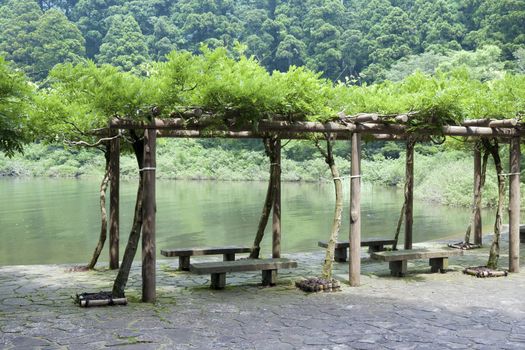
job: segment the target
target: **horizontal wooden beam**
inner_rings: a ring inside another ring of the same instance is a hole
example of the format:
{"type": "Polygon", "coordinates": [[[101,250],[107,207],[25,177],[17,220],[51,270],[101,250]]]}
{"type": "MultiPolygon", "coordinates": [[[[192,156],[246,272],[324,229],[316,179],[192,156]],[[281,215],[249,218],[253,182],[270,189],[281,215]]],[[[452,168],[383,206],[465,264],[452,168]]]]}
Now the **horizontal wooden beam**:
{"type": "MultiPolygon", "coordinates": [[[[233,130],[218,131],[215,137],[230,137],[235,138],[260,137],[266,133],[281,133],[289,138],[296,134],[309,133],[329,133],[337,136],[353,133],[399,135],[408,134],[408,129],[406,125],[377,123],[355,123],[329,122],[325,123],[302,121],[294,122],[282,121],[260,120],[255,133],[247,128],[240,130],[233,130]],[[247,135],[246,132],[253,132],[247,135]]],[[[137,129],[154,128],[158,130],[174,130],[199,131],[199,136],[205,134],[205,129],[212,122],[210,117],[206,122],[193,123],[180,118],[174,119],[156,119],[154,124],[150,126],[140,122],[118,119],[114,119],[110,124],[110,128],[127,129],[137,129]]],[[[514,122],[498,123],[492,125],[505,125],[506,127],[457,126],[444,126],[441,133],[446,136],[481,137],[494,137],[507,138],[525,134],[525,130],[510,127],[514,122]]],[[[422,130],[417,134],[426,136],[439,134],[434,129],[422,130]]]]}

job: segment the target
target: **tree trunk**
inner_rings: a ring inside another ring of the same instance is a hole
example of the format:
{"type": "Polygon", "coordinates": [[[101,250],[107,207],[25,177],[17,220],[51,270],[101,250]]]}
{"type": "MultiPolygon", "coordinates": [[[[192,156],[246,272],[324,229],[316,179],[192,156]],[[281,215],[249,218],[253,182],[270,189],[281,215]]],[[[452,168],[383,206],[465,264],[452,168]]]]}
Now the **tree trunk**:
{"type": "Polygon", "coordinates": [[[322,278],[328,280],[332,280],[333,264],[335,251],[335,247],[340,230],[342,218],[343,204],[343,197],[342,180],[341,178],[333,156],[332,145],[328,135],[326,139],[327,143],[327,148],[326,153],[317,142],[316,145],[319,150],[324,157],[326,162],[330,168],[334,184],[336,199],[334,214],[331,230],[330,237],[328,241],[328,245],[326,249],[325,258],[322,270],[322,278]]]}
{"type": "Polygon", "coordinates": [[[405,215],[406,201],[404,201],[398,221],[395,234],[394,241],[395,239],[393,246],[392,245],[392,250],[397,250],[397,246],[400,232],[403,221],[405,215]]]}
{"type": "Polygon", "coordinates": [[[107,149],[105,153],[106,163],[106,167],[104,176],[100,186],[100,200],[101,222],[101,226],[100,231],[99,240],[92,257],[91,260],[87,266],[88,269],[94,269],[105,243],[107,236],[107,224],[108,224],[106,208],[106,193],[109,181],[110,174],[109,163],[109,153],[107,149]]]}
{"type": "Polygon", "coordinates": [[[267,225],[273,203],[274,203],[275,191],[276,186],[274,186],[274,182],[278,179],[280,170],[278,166],[275,162],[275,146],[276,138],[272,138],[270,139],[264,139],[266,153],[269,158],[271,163],[270,172],[270,178],[267,190],[265,201],[259,222],[257,231],[249,258],[252,259],[258,259],[260,252],[260,244],[264,236],[264,232],[267,225]]]}
{"type": "MultiPolygon", "coordinates": [[[[136,200],[133,222],[128,241],[119,271],[115,279],[112,292],[113,296],[117,298],[124,297],[124,293],[131,268],[137,249],[143,222],[142,209],[143,187],[142,172],[139,172],[139,183],[136,200]]],[[[132,144],[139,169],[142,169],[144,156],[144,143],[143,139],[138,139],[132,144]]]]}
{"type": "MultiPolygon", "coordinates": [[[[465,245],[470,243],[470,236],[476,219],[480,214],[481,208],[482,194],[486,178],[486,172],[489,153],[487,150],[483,154],[480,178],[479,181],[476,181],[476,186],[474,189],[474,195],[473,206],[470,221],[465,234],[464,241],[465,245]]],[[[480,147],[483,145],[477,142],[475,147],[480,147]]]]}
{"type": "Polygon", "coordinates": [[[500,250],[500,240],[502,220],[505,185],[505,180],[502,174],[503,170],[499,153],[499,144],[496,138],[493,145],[489,140],[483,140],[484,147],[490,152],[493,158],[497,174],[498,186],[498,202],[495,222],[493,239],[490,250],[489,258],[487,263],[487,267],[497,270],[500,250]]]}

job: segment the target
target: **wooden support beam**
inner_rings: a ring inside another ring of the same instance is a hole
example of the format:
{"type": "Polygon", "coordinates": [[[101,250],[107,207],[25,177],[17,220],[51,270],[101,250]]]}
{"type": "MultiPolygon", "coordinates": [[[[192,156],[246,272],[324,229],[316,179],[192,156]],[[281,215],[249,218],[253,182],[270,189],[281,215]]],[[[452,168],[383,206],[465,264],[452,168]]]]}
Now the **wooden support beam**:
{"type": "Polygon", "coordinates": [[[520,160],[521,156],[520,145],[520,137],[511,139],[510,150],[510,173],[509,177],[510,181],[509,190],[509,272],[519,273],[520,241],[520,160]]]}
{"type": "MultiPolygon", "coordinates": [[[[120,185],[119,187],[120,179],[120,138],[115,138],[110,141],[110,206],[109,229],[109,265],[110,269],[119,269],[119,193],[120,185]]],[[[112,137],[118,135],[118,130],[112,130],[111,135],[112,137]]]]}
{"type": "Polygon", "coordinates": [[[272,213],[272,258],[281,258],[281,175],[282,171],[281,166],[281,141],[279,138],[276,142],[274,152],[275,161],[275,165],[277,168],[277,172],[278,176],[274,180],[273,187],[274,185],[274,197],[272,213]]]}
{"type": "Polygon", "coordinates": [[[142,302],[155,302],[156,298],[156,245],[155,241],[156,221],[156,149],[156,131],[153,129],[146,129],[144,133],[144,168],[140,170],[143,172],[144,189],[143,204],[142,257],[142,302]]]}
{"type": "MultiPolygon", "coordinates": [[[[294,122],[282,121],[261,120],[258,124],[258,133],[268,132],[275,133],[282,132],[291,134],[304,133],[319,133],[342,134],[350,132],[355,132],[367,134],[406,134],[407,129],[405,125],[395,124],[357,123],[352,123],[344,124],[340,122],[329,122],[325,123],[301,121],[294,122]]],[[[119,119],[113,119],[110,124],[110,128],[131,129],[155,128],[159,130],[203,130],[215,119],[211,117],[201,121],[192,123],[183,119],[156,119],[154,125],[146,125],[145,123],[119,119]]],[[[442,133],[447,136],[489,136],[510,138],[521,134],[525,134],[525,128],[523,131],[510,127],[498,127],[460,126],[443,126],[442,133]]],[[[428,130],[420,130],[420,134],[432,135],[436,132],[430,129],[428,130]]],[[[233,132],[242,132],[251,131],[246,128],[243,130],[237,130],[233,132]]],[[[232,131],[223,130],[226,135],[232,131]]]]}
{"type": "Polygon", "coordinates": [[[406,168],[405,201],[405,230],[405,234],[404,249],[408,250],[412,249],[413,237],[413,198],[414,176],[414,147],[415,143],[413,140],[409,139],[406,144],[406,168]]]}
{"type": "Polygon", "coordinates": [[[494,120],[490,122],[488,126],[492,128],[498,128],[505,127],[509,128],[516,127],[518,124],[518,120],[516,119],[504,119],[500,120],[494,120]]]}
{"type": "Polygon", "coordinates": [[[491,119],[467,119],[460,123],[464,126],[470,126],[468,127],[475,126],[487,127],[491,121],[491,119]]]}
{"type": "Polygon", "coordinates": [[[474,209],[474,219],[472,223],[472,230],[474,237],[474,243],[477,244],[482,245],[482,226],[481,209],[481,205],[476,205],[481,202],[481,187],[482,159],[481,150],[477,143],[474,147],[474,197],[473,202],[475,207],[474,209]]]}
{"type": "Polygon", "coordinates": [[[349,241],[350,245],[349,272],[349,280],[350,286],[360,286],[361,258],[361,207],[361,165],[361,135],[355,132],[352,136],[351,173],[350,186],[351,184],[350,209],[350,226],[349,241]]]}

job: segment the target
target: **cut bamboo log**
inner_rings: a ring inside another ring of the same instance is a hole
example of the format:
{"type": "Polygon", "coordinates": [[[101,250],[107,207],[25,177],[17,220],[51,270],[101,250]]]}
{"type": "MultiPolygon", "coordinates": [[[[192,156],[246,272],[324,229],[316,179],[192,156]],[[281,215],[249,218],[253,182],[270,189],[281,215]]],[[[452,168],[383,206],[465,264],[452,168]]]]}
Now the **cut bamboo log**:
{"type": "Polygon", "coordinates": [[[466,119],[468,120],[464,120],[461,124],[464,126],[470,126],[468,127],[474,126],[478,126],[487,127],[491,121],[491,119],[466,119]]]}
{"type": "Polygon", "coordinates": [[[95,300],[81,300],[79,305],[83,307],[98,306],[121,305],[126,305],[127,303],[127,299],[125,298],[117,298],[113,299],[95,300]]]}
{"type": "Polygon", "coordinates": [[[504,119],[502,120],[494,120],[490,122],[488,126],[492,128],[499,128],[512,127],[516,127],[518,124],[518,120],[514,119],[504,119]]]}

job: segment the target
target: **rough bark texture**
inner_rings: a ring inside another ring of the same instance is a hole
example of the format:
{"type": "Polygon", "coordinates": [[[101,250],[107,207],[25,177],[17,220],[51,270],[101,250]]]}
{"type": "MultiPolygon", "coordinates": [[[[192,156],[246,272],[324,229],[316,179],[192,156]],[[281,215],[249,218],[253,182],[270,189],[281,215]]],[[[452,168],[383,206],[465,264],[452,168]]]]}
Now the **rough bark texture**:
{"type": "Polygon", "coordinates": [[[272,184],[274,194],[273,205],[272,214],[273,212],[272,221],[272,258],[281,258],[281,141],[280,139],[275,142],[274,156],[276,169],[276,176],[272,184]]]}
{"type": "MultiPolygon", "coordinates": [[[[133,222],[128,241],[119,271],[115,279],[112,292],[114,297],[124,297],[124,292],[129,276],[129,274],[137,249],[143,222],[142,211],[143,186],[142,173],[139,173],[139,183],[137,193],[134,215],[133,222]]],[[[138,139],[132,144],[139,169],[142,169],[143,165],[143,154],[144,144],[142,139],[138,139]]]]}
{"type": "Polygon", "coordinates": [[[332,280],[333,263],[335,251],[335,247],[340,230],[342,218],[343,204],[343,197],[342,180],[341,178],[333,156],[332,143],[327,136],[327,147],[326,152],[317,142],[316,145],[323,156],[330,169],[334,183],[336,199],[334,214],[330,235],[326,249],[325,258],[322,270],[322,278],[326,280],[332,280]]]}
{"type": "Polygon", "coordinates": [[[142,235],[142,302],[156,302],[156,130],[152,129],[146,129],[144,135],[144,158],[143,181],[143,187],[144,191],[143,196],[142,212],[143,216],[142,235]]]}
{"type": "MultiPolygon", "coordinates": [[[[113,270],[119,268],[119,244],[120,240],[119,233],[120,207],[119,203],[120,195],[120,138],[117,138],[110,141],[110,159],[109,163],[110,171],[110,201],[109,224],[109,267],[113,270]]],[[[119,135],[118,131],[113,130],[113,136],[119,135]]]]}
{"type": "Polygon", "coordinates": [[[520,196],[520,161],[521,157],[520,138],[516,138],[511,141],[510,150],[510,165],[509,170],[510,174],[509,191],[509,272],[518,273],[520,269],[519,259],[520,257],[520,196]]]}
{"type": "Polygon", "coordinates": [[[251,259],[258,259],[260,252],[260,244],[264,236],[264,232],[267,225],[272,206],[274,202],[275,190],[274,182],[278,179],[280,170],[275,158],[275,146],[278,139],[276,138],[268,138],[263,140],[265,147],[266,153],[269,158],[271,163],[270,172],[270,178],[267,190],[265,201],[259,222],[257,231],[250,256],[251,259]]]}
{"type": "Polygon", "coordinates": [[[96,247],[92,257],[87,267],[89,269],[94,269],[95,266],[99,258],[107,237],[107,228],[108,224],[106,208],[106,194],[109,181],[110,174],[109,163],[109,155],[107,150],[105,154],[106,160],[106,167],[104,176],[100,186],[100,200],[101,222],[101,226],[100,231],[99,240],[96,247]]]}
{"type": "Polygon", "coordinates": [[[349,241],[350,245],[349,268],[349,281],[350,285],[355,287],[360,285],[361,259],[360,253],[361,247],[361,163],[361,134],[352,134],[351,181],[350,218],[350,228],[349,241]]]}
{"type": "Polygon", "coordinates": [[[502,220],[505,185],[505,180],[502,174],[503,170],[499,153],[499,144],[496,138],[493,144],[487,140],[483,140],[484,147],[489,151],[493,158],[497,174],[498,184],[498,202],[495,222],[494,227],[494,234],[492,244],[491,243],[489,258],[486,266],[492,269],[497,269],[500,249],[500,240],[502,220]]]}
{"type": "MultiPolygon", "coordinates": [[[[465,244],[470,244],[470,239],[471,233],[474,227],[475,235],[475,244],[482,244],[481,233],[481,210],[482,194],[485,182],[486,177],[487,161],[488,163],[489,151],[484,151],[483,156],[480,172],[478,175],[477,170],[475,176],[473,205],[472,209],[471,218],[465,234],[464,241],[465,244]],[[479,230],[479,232],[475,231],[479,230]]],[[[482,147],[481,141],[477,141],[475,147],[479,149],[482,147]]]]}
{"type": "Polygon", "coordinates": [[[395,241],[392,246],[392,250],[397,250],[397,246],[399,238],[399,236],[405,213],[406,202],[404,202],[401,210],[397,225],[394,239],[395,241]]]}
{"type": "Polygon", "coordinates": [[[415,141],[408,137],[406,147],[406,170],[405,193],[404,192],[405,198],[404,206],[405,212],[405,235],[404,248],[407,250],[412,249],[413,235],[413,198],[414,176],[414,151],[415,141]]]}

